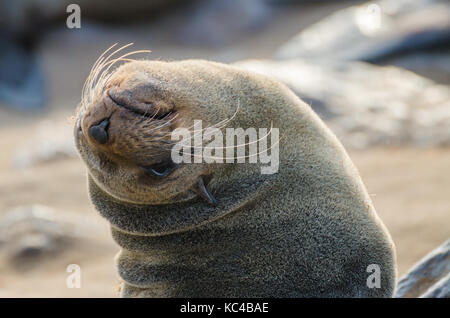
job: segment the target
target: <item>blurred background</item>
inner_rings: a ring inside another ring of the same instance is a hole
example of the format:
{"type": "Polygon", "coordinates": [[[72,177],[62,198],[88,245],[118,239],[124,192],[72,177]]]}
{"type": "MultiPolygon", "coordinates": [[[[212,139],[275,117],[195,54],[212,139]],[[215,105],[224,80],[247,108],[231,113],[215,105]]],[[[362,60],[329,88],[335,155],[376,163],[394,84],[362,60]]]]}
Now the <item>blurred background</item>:
{"type": "Polygon", "coordinates": [[[91,206],[87,193],[85,168],[74,149],[71,118],[80,99],[83,83],[97,57],[114,43],[125,44],[134,42],[132,49],[151,49],[142,58],[168,60],[199,58],[229,63],[279,79],[310,105],[339,137],[360,172],[379,214],[396,243],[399,275],[403,274],[418,260],[450,236],[450,2],[442,0],[329,1],[307,0],[126,0],[77,0],[80,16],[67,0],[1,0],[0,5],[0,297],[116,297],[119,280],[112,260],[118,249],[110,236],[108,225],[91,206]],[[68,264],[78,264],[81,269],[81,288],[66,288],[68,264]]]}

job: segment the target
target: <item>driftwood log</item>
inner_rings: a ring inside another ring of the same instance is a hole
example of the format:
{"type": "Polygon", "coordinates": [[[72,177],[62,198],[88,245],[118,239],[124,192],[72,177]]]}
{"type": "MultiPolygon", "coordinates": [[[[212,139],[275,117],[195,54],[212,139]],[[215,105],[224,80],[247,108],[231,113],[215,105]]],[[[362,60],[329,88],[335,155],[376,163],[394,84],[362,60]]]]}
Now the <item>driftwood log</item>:
{"type": "Polygon", "coordinates": [[[450,298],[450,239],[449,239],[427,255],[411,268],[409,272],[400,279],[394,297],[399,298],[413,298],[417,297],[426,298],[450,298]]]}

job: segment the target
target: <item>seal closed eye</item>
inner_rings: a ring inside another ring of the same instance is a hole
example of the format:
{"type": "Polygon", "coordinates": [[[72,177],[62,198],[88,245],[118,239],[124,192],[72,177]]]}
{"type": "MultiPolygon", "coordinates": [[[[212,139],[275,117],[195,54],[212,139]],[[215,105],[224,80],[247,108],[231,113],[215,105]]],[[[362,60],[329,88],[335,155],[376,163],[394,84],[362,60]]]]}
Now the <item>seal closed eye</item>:
{"type": "Polygon", "coordinates": [[[149,173],[158,177],[166,177],[175,167],[175,165],[171,159],[168,159],[164,162],[163,162],[146,167],[143,167],[145,171],[149,173]]]}
{"type": "Polygon", "coordinates": [[[150,102],[142,102],[133,100],[131,92],[127,91],[123,91],[119,93],[116,92],[112,89],[106,91],[106,95],[116,104],[138,115],[151,118],[160,120],[172,113],[172,109],[161,109],[157,107],[154,103],[150,102]]]}
{"type": "Polygon", "coordinates": [[[376,213],[370,198],[355,168],[341,144],[314,112],[285,86],[275,80],[228,65],[198,60],[170,62],[154,61],[129,61],[106,75],[100,70],[109,65],[107,57],[95,65],[89,78],[78,114],[82,133],[75,127],[76,146],[88,170],[89,194],[96,209],[111,223],[113,239],[123,248],[117,258],[118,272],[124,281],[121,296],[128,297],[391,297],[395,286],[396,274],[394,245],[386,229],[376,213]],[[260,163],[228,163],[210,162],[174,164],[170,158],[173,141],[170,134],[177,128],[192,129],[195,120],[201,120],[205,127],[236,127],[243,128],[266,128],[271,121],[280,134],[278,173],[261,175],[260,163]],[[368,288],[367,283],[369,265],[377,264],[381,270],[379,288],[368,288]],[[159,118],[153,115],[173,113],[159,118]],[[90,129],[93,125],[98,128],[91,134],[90,129]]]}

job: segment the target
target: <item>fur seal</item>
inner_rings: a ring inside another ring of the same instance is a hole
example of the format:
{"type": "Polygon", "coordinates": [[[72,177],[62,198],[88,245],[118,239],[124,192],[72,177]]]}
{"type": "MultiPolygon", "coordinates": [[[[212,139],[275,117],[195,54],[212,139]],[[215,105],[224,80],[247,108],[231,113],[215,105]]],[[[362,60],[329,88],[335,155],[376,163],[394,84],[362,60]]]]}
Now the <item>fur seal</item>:
{"type": "Polygon", "coordinates": [[[130,60],[124,55],[118,58],[103,57],[95,64],[84,88],[74,131],[77,149],[88,170],[89,193],[94,206],[111,224],[112,236],[122,249],[116,259],[119,273],[124,282],[120,296],[127,297],[392,297],[396,276],[394,245],[386,229],[377,215],[358,173],[341,144],[314,112],[283,84],[264,76],[251,73],[229,65],[199,60],[173,61],[130,60]],[[267,127],[271,124],[280,129],[278,173],[262,174],[258,163],[210,163],[174,164],[170,156],[170,133],[179,127],[190,127],[196,118],[211,126],[226,122],[227,127],[267,127]],[[368,267],[371,263],[380,267],[380,284],[375,288],[368,287],[368,267]],[[114,62],[127,61],[114,70],[108,71],[114,62]]]}

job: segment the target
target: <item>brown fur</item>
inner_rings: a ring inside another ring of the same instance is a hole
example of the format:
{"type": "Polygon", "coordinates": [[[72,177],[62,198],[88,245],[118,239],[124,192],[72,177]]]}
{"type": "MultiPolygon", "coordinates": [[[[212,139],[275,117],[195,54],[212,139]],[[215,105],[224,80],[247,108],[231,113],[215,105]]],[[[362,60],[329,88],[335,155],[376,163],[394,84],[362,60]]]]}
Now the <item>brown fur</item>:
{"type": "Polygon", "coordinates": [[[75,129],[77,147],[88,168],[91,197],[97,208],[112,224],[114,239],[124,248],[118,258],[119,273],[125,281],[122,296],[225,296],[246,297],[273,296],[296,297],[384,297],[392,295],[396,277],[394,246],[387,231],[377,216],[370,199],[357,172],[342,146],[314,112],[288,89],[277,81],[230,66],[206,61],[190,60],[177,62],[133,61],[119,67],[88,103],[81,106],[78,112],[80,130],[75,129]],[[213,125],[231,118],[226,124],[230,127],[276,127],[280,129],[280,171],[274,175],[261,175],[257,164],[184,164],[162,180],[151,179],[142,168],[167,158],[171,148],[160,146],[156,140],[170,141],[169,132],[177,127],[190,127],[195,119],[202,119],[205,125],[213,125]],[[101,145],[90,139],[87,128],[106,117],[110,118],[108,143],[101,145]],[[369,289],[366,285],[366,266],[375,263],[382,267],[382,289],[369,289]],[[214,208],[199,198],[193,189],[199,177],[204,177],[209,190],[219,203],[214,208]],[[148,110],[151,115],[172,111],[171,116],[160,119],[139,116],[125,107],[148,110]]]}

